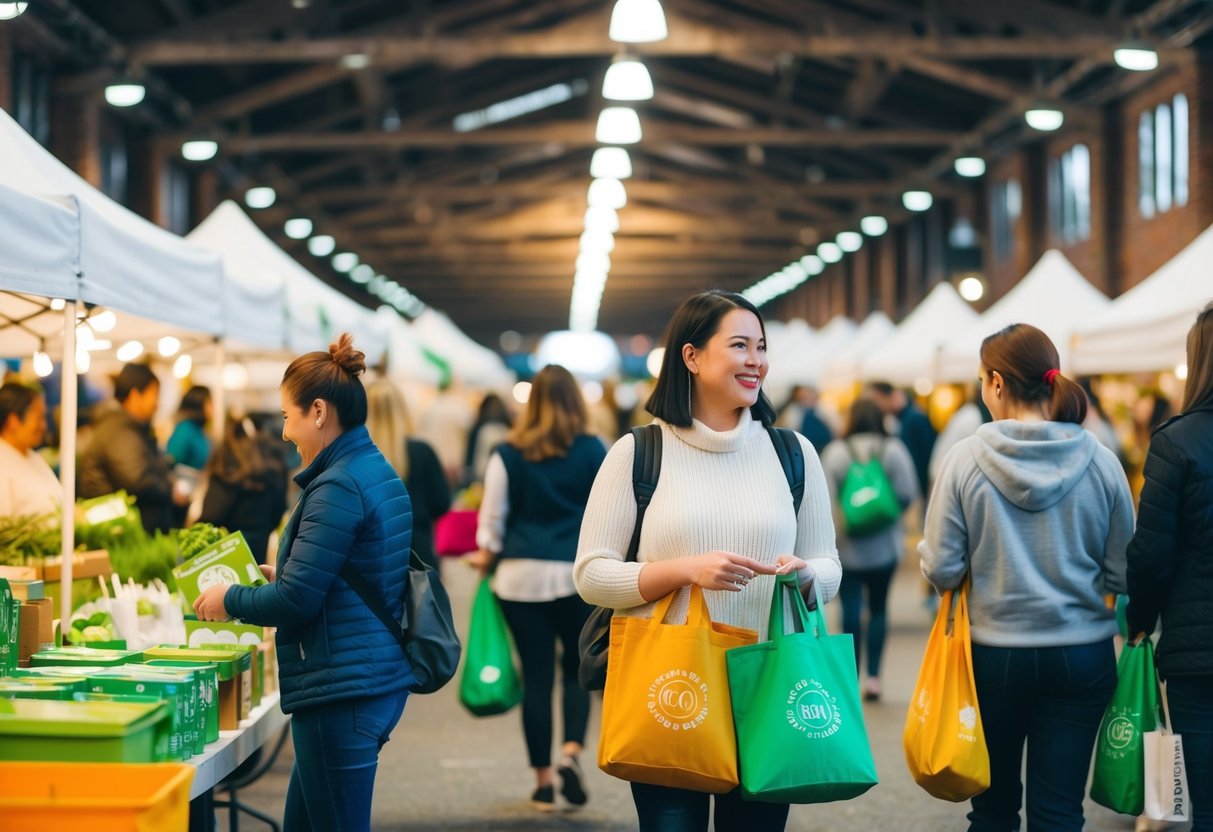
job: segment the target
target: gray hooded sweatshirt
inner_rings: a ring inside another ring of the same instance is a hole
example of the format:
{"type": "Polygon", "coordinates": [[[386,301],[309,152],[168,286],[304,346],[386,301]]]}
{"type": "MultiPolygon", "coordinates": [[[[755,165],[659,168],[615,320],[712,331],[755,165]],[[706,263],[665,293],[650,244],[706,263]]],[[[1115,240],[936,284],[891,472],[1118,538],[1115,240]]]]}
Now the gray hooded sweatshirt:
{"type": "Polygon", "coordinates": [[[973,581],[969,604],[973,643],[1002,647],[1042,647],[1093,643],[1114,636],[1117,623],[1103,596],[1125,592],[1126,548],[1134,529],[1133,505],[1126,477],[1116,457],[1081,426],[1068,423],[1003,420],[983,425],[976,434],[959,442],[948,454],[928,505],[924,538],[919,547],[923,574],[940,591],[958,587],[971,568],[973,581]]]}

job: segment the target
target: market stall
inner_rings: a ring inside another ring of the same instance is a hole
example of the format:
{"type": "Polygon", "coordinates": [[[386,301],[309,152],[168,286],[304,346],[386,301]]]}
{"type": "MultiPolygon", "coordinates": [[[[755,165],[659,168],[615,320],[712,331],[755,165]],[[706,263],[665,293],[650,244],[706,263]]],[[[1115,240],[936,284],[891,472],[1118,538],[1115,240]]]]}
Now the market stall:
{"type": "Polygon", "coordinates": [[[849,386],[855,383],[859,377],[859,365],[866,356],[881,346],[892,335],[896,327],[886,314],[880,311],[874,311],[868,315],[844,345],[827,357],[822,368],[821,381],[822,388],[835,388],[849,386]]]}
{"type": "Polygon", "coordinates": [[[939,282],[923,300],[897,327],[895,331],[881,346],[859,361],[859,379],[865,381],[884,381],[894,385],[911,386],[923,379],[930,381],[935,374],[938,349],[950,339],[965,329],[977,318],[977,314],[960,296],[949,282],[939,282]]]}
{"type": "Polygon", "coordinates": [[[453,376],[472,386],[488,389],[499,389],[513,382],[513,376],[499,356],[491,350],[477,343],[460,330],[446,315],[432,308],[427,308],[412,323],[412,332],[424,347],[446,361],[453,376]]]}

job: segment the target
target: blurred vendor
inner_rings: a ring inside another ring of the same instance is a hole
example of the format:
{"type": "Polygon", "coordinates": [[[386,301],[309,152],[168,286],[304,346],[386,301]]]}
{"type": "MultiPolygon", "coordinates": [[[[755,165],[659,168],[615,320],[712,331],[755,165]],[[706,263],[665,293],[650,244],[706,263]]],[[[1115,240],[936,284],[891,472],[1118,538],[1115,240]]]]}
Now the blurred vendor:
{"type": "Polygon", "coordinates": [[[39,389],[16,382],[9,382],[0,387],[0,516],[39,515],[57,512],[62,500],[62,487],[47,462],[35,451],[42,443],[46,427],[46,402],[39,389]]]}

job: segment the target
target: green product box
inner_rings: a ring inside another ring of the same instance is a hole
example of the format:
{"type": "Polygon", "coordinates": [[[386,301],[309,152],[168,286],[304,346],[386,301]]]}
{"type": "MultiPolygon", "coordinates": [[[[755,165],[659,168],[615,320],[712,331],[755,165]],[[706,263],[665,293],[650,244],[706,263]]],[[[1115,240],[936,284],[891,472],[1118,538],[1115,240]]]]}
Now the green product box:
{"type": "Polygon", "coordinates": [[[70,699],[75,692],[71,684],[34,684],[21,679],[0,679],[0,698],[45,699],[64,701],[70,699]]]}
{"type": "Polygon", "coordinates": [[[16,699],[0,700],[0,760],[143,763],[167,761],[169,709],[167,702],[62,701],[16,699]]]}
{"type": "MultiPolygon", "coordinates": [[[[198,705],[202,727],[202,745],[219,739],[219,670],[217,664],[183,660],[150,660],[143,666],[153,669],[164,669],[190,672],[195,678],[197,687],[198,705]]],[[[196,753],[201,753],[197,739],[195,743],[196,753]]]]}
{"type": "Polygon", "coordinates": [[[249,700],[248,705],[249,710],[260,705],[262,694],[262,677],[259,656],[260,642],[256,645],[241,644],[237,645],[219,644],[198,644],[198,648],[223,650],[221,649],[239,650],[247,653],[249,660],[249,669],[247,674],[242,674],[246,685],[243,695],[249,700]]]}
{"type": "Polygon", "coordinates": [[[101,694],[118,697],[117,701],[131,701],[125,697],[151,697],[156,700],[164,700],[170,704],[170,715],[168,757],[169,761],[185,761],[194,753],[194,737],[196,722],[189,700],[189,684],[181,678],[158,677],[154,674],[121,676],[108,674],[93,677],[90,681],[90,691],[83,696],[101,694]]]}
{"type": "Polygon", "coordinates": [[[183,738],[186,746],[186,755],[203,753],[207,738],[207,692],[205,688],[206,678],[198,665],[187,667],[164,667],[145,663],[109,669],[97,678],[109,678],[169,681],[182,687],[183,738]]]}
{"type": "Polygon", "coordinates": [[[191,605],[205,589],[218,584],[256,586],[267,584],[241,532],[237,531],[221,539],[215,544],[181,565],[174,568],[172,572],[179,588],[191,605]]]}
{"type": "Polygon", "coordinates": [[[193,619],[185,619],[185,627],[188,647],[200,647],[206,645],[217,645],[223,647],[242,645],[259,646],[264,639],[264,627],[234,622],[204,622],[193,619]]]}
{"type": "Polygon", "coordinates": [[[66,687],[70,695],[63,698],[70,698],[71,693],[87,691],[89,678],[85,675],[79,674],[74,668],[70,669],[59,667],[49,667],[47,668],[19,668],[13,672],[12,676],[5,678],[1,682],[15,681],[25,684],[45,685],[66,687]]]}
{"type": "Polygon", "coordinates": [[[142,654],[138,651],[93,648],[75,645],[54,648],[35,653],[30,658],[31,666],[35,667],[55,665],[77,667],[101,667],[116,666],[139,661],[142,654]]]}
{"type": "Polygon", "coordinates": [[[18,614],[13,611],[15,603],[8,579],[0,578],[0,675],[9,675],[17,665],[19,635],[18,630],[19,619],[18,614]]]}

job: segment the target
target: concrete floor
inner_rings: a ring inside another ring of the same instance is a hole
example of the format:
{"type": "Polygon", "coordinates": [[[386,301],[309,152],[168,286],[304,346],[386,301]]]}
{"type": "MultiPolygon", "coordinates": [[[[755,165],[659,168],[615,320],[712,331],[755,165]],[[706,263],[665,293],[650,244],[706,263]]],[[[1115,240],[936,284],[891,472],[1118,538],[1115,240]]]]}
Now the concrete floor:
{"type": "MultiPolygon", "coordinates": [[[[455,682],[439,693],[411,699],[391,742],[382,751],[374,801],[373,826],[375,830],[583,830],[628,830],[637,828],[628,785],[605,774],[594,766],[598,708],[596,703],[585,757],[590,803],[579,811],[542,815],[529,809],[527,801],[534,782],[527,764],[518,711],[490,719],[475,719],[459,706],[455,682]]],[[[906,769],[901,744],[902,727],[931,620],[921,605],[922,595],[914,558],[898,574],[891,601],[891,628],[886,657],[883,701],[864,707],[881,783],[859,799],[838,803],[792,807],[788,829],[794,832],[855,832],[859,830],[915,831],[965,828],[967,806],[937,801],[915,786],[906,769]]],[[[293,757],[289,741],[275,767],[251,789],[241,792],[241,799],[280,818],[293,757]]],[[[454,602],[457,620],[465,626],[476,577],[456,560],[444,563],[444,577],[454,602]]],[[[1087,829],[1096,832],[1133,830],[1134,821],[1088,802],[1087,829]]],[[[263,825],[243,817],[242,829],[264,829],[263,825]]],[[[220,828],[225,828],[227,814],[219,812],[220,828]]]]}

